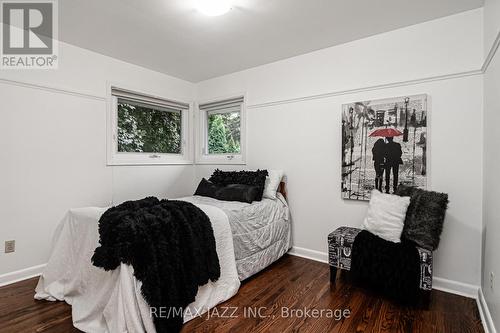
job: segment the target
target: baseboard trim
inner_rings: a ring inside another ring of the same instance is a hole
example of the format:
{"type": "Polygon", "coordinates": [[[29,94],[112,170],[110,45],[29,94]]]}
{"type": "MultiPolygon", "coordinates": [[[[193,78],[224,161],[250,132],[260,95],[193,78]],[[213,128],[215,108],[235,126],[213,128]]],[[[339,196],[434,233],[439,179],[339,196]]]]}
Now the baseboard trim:
{"type": "Polygon", "coordinates": [[[328,254],[320,251],[312,250],[300,247],[297,247],[293,246],[288,252],[288,254],[295,256],[304,258],[324,263],[328,263],[328,254]]]}
{"type": "Polygon", "coordinates": [[[462,296],[476,299],[478,294],[479,286],[474,285],[460,282],[439,277],[433,277],[433,289],[434,289],[454,294],[462,296]]]}
{"type": "Polygon", "coordinates": [[[497,333],[493,320],[483,293],[482,288],[479,288],[477,295],[477,304],[481,319],[485,332],[486,333],[497,333]]]}
{"type": "MultiPolygon", "coordinates": [[[[477,299],[479,287],[477,286],[460,282],[438,277],[433,277],[433,289],[442,291],[458,295],[472,298],[477,299]]],[[[324,263],[328,263],[328,254],[324,252],[309,249],[300,247],[293,246],[288,253],[288,254],[324,263]]]]}
{"type": "Polygon", "coordinates": [[[39,265],[30,267],[20,270],[0,275],[0,287],[15,283],[21,281],[35,277],[40,276],[45,268],[46,264],[39,265]]]}

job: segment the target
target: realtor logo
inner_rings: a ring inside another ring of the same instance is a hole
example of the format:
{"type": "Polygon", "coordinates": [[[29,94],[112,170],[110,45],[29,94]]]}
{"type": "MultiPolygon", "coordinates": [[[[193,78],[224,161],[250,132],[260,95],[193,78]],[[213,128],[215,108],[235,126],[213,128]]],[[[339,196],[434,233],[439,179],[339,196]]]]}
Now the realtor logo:
{"type": "Polygon", "coordinates": [[[1,55],[0,68],[5,69],[57,69],[57,5],[56,0],[33,1],[13,1],[4,0],[0,2],[1,6],[2,29],[1,36],[1,55]]]}

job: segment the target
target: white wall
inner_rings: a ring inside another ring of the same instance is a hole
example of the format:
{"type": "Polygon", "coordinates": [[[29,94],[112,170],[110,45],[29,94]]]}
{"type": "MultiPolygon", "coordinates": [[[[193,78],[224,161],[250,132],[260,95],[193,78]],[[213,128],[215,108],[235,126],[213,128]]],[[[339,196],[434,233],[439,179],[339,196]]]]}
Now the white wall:
{"type": "Polygon", "coordinates": [[[153,94],[181,101],[192,102],[196,93],[194,84],[126,63],[79,48],[60,43],[59,69],[51,71],[21,70],[0,70],[0,146],[2,153],[0,168],[0,242],[16,239],[16,252],[11,254],[0,253],[0,275],[44,263],[48,260],[52,235],[57,224],[69,208],[93,205],[103,206],[149,195],[177,197],[191,194],[193,190],[194,167],[190,165],[162,166],[128,166],[106,167],[106,93],[107,81],[125,85],[153,94]]]}
{"type": "Polygon", "coordinates": [[[498,198],[500,198],[500,181],[498,174],[500,167],[500,134],[497,127],[500,122],[500,55],[496,55],[486,73],[484,79],[484,196],[484,248],[483,279],[482,288],[491,313],[495,321],[496,326],[500,328],[500,261],[499,257],[500,251],[500,211],[498,207],[498,198]],[[494,288],[490,289],[490,272],[494,273],[496,278],[494,288]]]}
{"type": "Polygon", "coordinates": [[[500,0],[485,0],[484,3],[484,49],[485,55],[487,55],[497,37],[500,30],[500,0]]]}
{"type": "MultiPolygon", "coordinates": [[[[498,207],[498,198],[500,198],[500,180],[498,176],[498,170],[500,170],[500,134],[497,127],[500,122],[500,56],[497,51],[484,76],[484,188],[483,201],[484,217],[483,236],[484,241],[483,248],[483,274],[482,289],[491,314],[497,328],[500,328],[500,261],[498,257],[500,252],[500,211],[498,207]],[[493,290],[490,285],[490,271],[495,274],[493,290]]],[[[500,0],[485,0],[485,40],[493,41],[500,32],[500,0]]],[[[492,42],[485,45],[491,48],[492,42]]]]}
{"type": "MultiPolygon", "coordinates": [[[[247,91],[248,168],[277,168],[285,170],[288,178],[289,199],[293,218],[294,246],[327,253],[326,235],[340,225],[360,225],[367,208],[366,204],[341,200],[340,195],[340,137],[341,104],[354,101],[425,93],[429,94],[431,110],[430,123],[431,147],[430,151],[431,189],[449,193],[451,201],[439,249],[435,254],[435,276],[475,285],[480,285],[482,198],[482,78],[478,70],[483,61],[482,28],[482,10],[479,9],[402,29],[202,82],[198,87],[198,100],[205,100],[247,91]],[[457,73],[465,74],[426,82],[398,84],[403,81],[413,80],[457,73]],[[348,91],[372,86],[393,84],[364,91],[348,91]]],[[[208,176],[215,166],[197,166],[197,178],[208,176]]]]}

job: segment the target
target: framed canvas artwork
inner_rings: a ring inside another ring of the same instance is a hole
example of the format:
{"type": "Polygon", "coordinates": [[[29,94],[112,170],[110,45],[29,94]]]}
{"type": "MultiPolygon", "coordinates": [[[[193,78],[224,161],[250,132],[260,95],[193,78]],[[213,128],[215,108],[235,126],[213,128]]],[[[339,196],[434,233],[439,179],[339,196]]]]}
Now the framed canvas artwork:
{"type": "Polygon", "coordinates": [[[342,195],[343,199],[360,200],[369,200],[371,191],[375,189],[385,193],[394,193],[400,184],[426,189],[427,185],[428,166],[427,161],[428,132],[427,122],[429,113],[427,106],[427,94],[416,95],[350,103],[342,105],[342,195]]]}

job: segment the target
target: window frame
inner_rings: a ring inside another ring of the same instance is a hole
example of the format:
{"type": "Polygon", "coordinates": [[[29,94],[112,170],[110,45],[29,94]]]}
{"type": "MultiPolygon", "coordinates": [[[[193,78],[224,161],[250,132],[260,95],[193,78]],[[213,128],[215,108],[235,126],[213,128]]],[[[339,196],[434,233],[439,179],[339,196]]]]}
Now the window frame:
{"type": "Polygon", "coordinates": [[[245,94],[237,94],[229,96],[205,101],[197,104],[196,107],[196,114],[198,118],[197,124],[198,122],[196,153],[195,164],[217,164],[240,165],[246,165],[246,98],[245,94]],[[215,114],[228,113],[236,111],[236,108],[231,108],[216,110],[207,110],[200,107],[206,104],[215,103],[220,103],[234,99],[242,99],[239,110],[240,114],[240,153],[238,154],[225,153],[215,154],[208,154],[208,118],[210,114],[215,114]]]}
{"type": "Polygon", "coordinates": [[[144,165],[193,164],[191,137],[192,132],[190,126],[192,114],[192,103],[178,102],[172,99],[157,96],[134,89],[127,88],[122,85],[108,84],[107,113],[107,165],[144,165]],[[181,111],[181,154],[169,153],[150,153],[128,152],[118,152],[118,99],[133,101],[124,97],[118,97],[113,94],[114,89],[125,91],[137,96],[137,102],[147,106],[161,108],[162,106],[151,103],[141,99],[153,99],[174,105],[181,104],[189,105],[187,109],[178,109],[174,106],[167,107],[163,107],[169,109],[181,111]]]}

